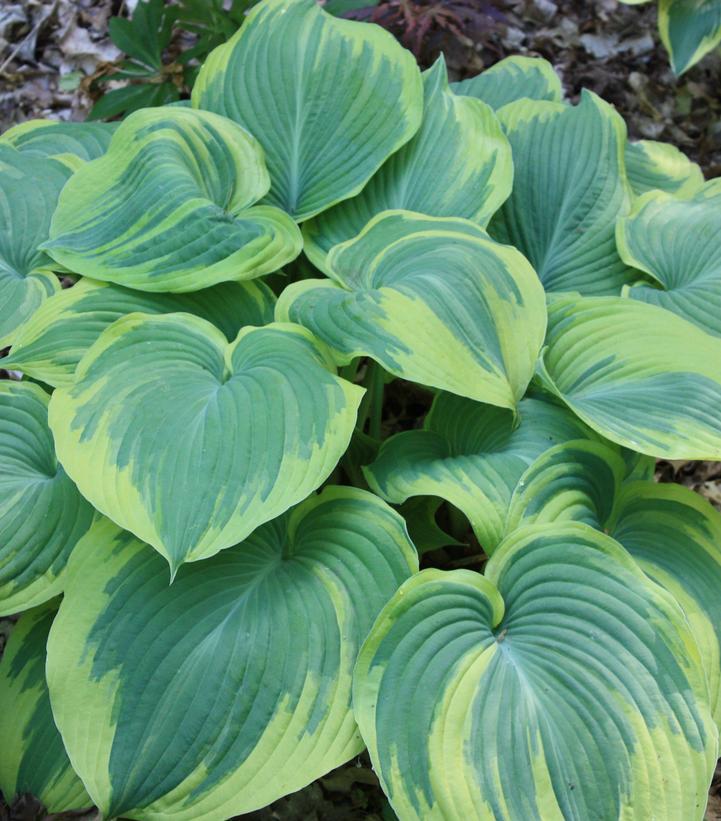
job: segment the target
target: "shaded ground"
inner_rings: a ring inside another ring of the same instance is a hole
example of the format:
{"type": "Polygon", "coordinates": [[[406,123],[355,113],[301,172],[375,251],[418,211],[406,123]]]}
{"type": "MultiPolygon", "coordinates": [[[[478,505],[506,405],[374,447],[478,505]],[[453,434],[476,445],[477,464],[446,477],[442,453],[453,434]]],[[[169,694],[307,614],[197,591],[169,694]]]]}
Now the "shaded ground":
{"type": "MultiPolygon", "coordinates": [[[[443,0],[434,5],[390,0],[375,10],[355,15],[367,19],[372,16],[393,31],[418,57],[424,68],[443,50],[451,73],[458,77],[472,75],[505,56],[516,53],[546,57],[560,73],[568,96],[574,100],[584,86],[593,90],[616,106],[627,122],[631,138],[659,139],[674,143],[701,164],[707,176],[721,176],[721,97],[717,93],[721,79],[721,57],[714,53],[680,79],[673,76],[656,31],[655,6],[625,6],[613,0],[443,0]],[[402,9],[414,9],[410,17],[402,9]]],[[[32,117],[82,119],[92,102],[91,80],[120,55],[107,37],[107,18],[121,12],[121,0],[1,0],[0,5],[0,130],[32,117]]],[[[383,821],[394,818],[364,755],[305,789],[245,818],[261,821],[355,821],[383,821]]],[[[700,492],[721,509],[721,463],[702,462],[660,463],[656,474],[660,481],[677,481],[700,492]]],[[[397,381],[388,387],[384,424],[388,431],[416,427],[428,403],[423,391],[397,381]]],[[[43,818],[42,809],[31,801],[20,800],[11,810],[0,801],[0,821],[43,818]]],[[[713,783],[707,819],[721,819],[721,774],[713,783]]],[[[471,541],[465,556],[470,563],[477,557],[478,548],[471,541]]],[[[0,622],[0,653],[5,639],[0,622]]]]}

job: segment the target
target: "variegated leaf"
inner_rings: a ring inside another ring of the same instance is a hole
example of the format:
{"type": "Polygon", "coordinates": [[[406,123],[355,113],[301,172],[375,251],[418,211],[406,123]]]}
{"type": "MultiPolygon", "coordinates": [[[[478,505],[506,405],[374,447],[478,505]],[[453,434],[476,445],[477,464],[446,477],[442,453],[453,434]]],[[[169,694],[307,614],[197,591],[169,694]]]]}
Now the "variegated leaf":
{"type": "Polygon", "coordinates": [[[549,328],[540,368],[543,381],[582,419],[606,438],[639,452],[661,458],[678,459],[721,459],[721,421],[717,409],[721,403],[721,340],[708,334],[689,322],[660,307],[635,300],[616,297],[587,298],[568,295],[551,301],[549,308],[549,328]]]}
{"type": "Polygon", "coordinates": [[[363,750],[350,707],[351,674],[359,647],[382,606],[419,565],[401,517],[375,496],[353,488],[331,487],[305,501],[290,513],[260,527],[242,543],[210,559],[183,567],[170,588],[164,563],[155,552],[105,520],[90,532],[74,557],[71,580],[48,644],[48,676],[54,714],[72,759],[104,816],[137,819],[224,819],[253,810],[303,787],[363,750]]]}
{"type": "Polygon", "coordinates": [[[49,814],[80,810],[92,806],[92,801],[72,768],[52,715],[45,673],[47,637],[57,609],[57,603],[50,602],[23,614],[13,629],[0,661],[0,738],[2,742],[0,758],[0,789],[7,803],[12,804],[15,797],[28,793],[40,800],[49,814]]]}
{"type": "Polygon", "coordinates": [[[627,210],[630,191],[625,177],[624,156],[626,129],[622,119],[612,107],[590,92],[584,91],[578,105],[570,106],[555,102],[518,100],[498,112],[512,146],[514,169],[513,193],[489,224],[490,235],[502,242],[512,244],[524,253],[536,270],[547,291],[577,291],[587,295],[616,294],[633,277],[618,255],[614,236],[616,218],[627,210]]]}
{"type": "Polygon", "coordinates": [[[230,345],[217,328],[197,317],[183,313],[152,316],[132,313],[116,321],[100,335],[79,363],[73,384],[55,390],[50,403],[50,421],[60,462],[95,507],[162,553],[174,573],[183,562],[205,558],[244,539],[259,525],[281,514],[317,488],[329,475],[349,443],[363,389],[338,378],[327,351],[303,327],[281,324],[244,328],[230,345]]]}
{"type": "Polygon", "coordinates": [[[393,375],[505,407],[514,408],[530,381],[545,330],[545,301],[542,287],[526,259],[515,249],[493,242],[481,228],[467,220],[433,218],[409,212],[391,211],[374,218],[357,238],[333,248],[327,259],[332,280],[304,280],[287,287],[276,306],[276,318],[301,323],[328,344],[340,365],[360,355],[369,355],[393,375]]]}
{"type": "Polygon", "coordinates": [[[262,143],[272,182],[268,201],[285,209],[300,222],[357,193],[384,161],[412,137],[421,122],[423,95],[420,73],[412,56],[390,34],[379,27],[333,17],[313,0],[263,0],[250,11],[242,28],[232,39],[212,52],[200,72],[192,94],[193,106],[223,114],[246,128],[262,143]]]}
{"type": "Polygon", "coordinates": [[[488,563],[483,576],[468,570],[425,570],[404,584],[380,614],[361,651],[354,675],[353,707],[375,769],[400,821],[462,821],[651,818],[700,820],[704,813],[708,785],[716,764],[717,732],[708,707],[708,693],[699,651],[681,608],[667,592],[649,580],[617,542],[582,523],[527,526],[504,541],[488,563]]]}
{"type": "Polygon", "coordinates": [[[224,281],[250,279],[275,270],[298,255],[302,241],[298,228],[288,216],[276,208],[254,204],[267,193],[270,184],[260,145],[240,126],[218,115],[177,107],[140,109],[126,118],[114,134],[106,155],[81,166],[65,187],[52,220],[50,241],[43,246],[56,261],[83,275],[145,291],[192,292],[224,281]]]}
{"type": "Polygon", "coordinates": [[[631,215],[620,220],[617,226],[617,241],[620,254],[626,263],[650,275],[654,283],[638,283],[626,291],[626,295],[670,310],[716,336],[721,336],[721,181],[713,179],[687,199],[658,191],[649,192],[638,200],[631,215]]]}

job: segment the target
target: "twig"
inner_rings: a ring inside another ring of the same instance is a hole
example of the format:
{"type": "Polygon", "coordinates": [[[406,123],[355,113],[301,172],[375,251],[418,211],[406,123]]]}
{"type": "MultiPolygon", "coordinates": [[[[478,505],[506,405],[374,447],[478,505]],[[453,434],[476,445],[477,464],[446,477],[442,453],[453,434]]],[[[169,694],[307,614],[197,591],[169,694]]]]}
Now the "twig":
{"type": "Polygon", "coordinates": [[[4,72],[6,68],[12,61],[26,43],[34,36],[38,34],[41,28],[47,20],[49,20],[54,13],[58,5],[59,0],[54,1],[49,11],[46,15],[42,16],[28,33],[13,49],[9,55],[0,67],[0,73],[4,72]]]}

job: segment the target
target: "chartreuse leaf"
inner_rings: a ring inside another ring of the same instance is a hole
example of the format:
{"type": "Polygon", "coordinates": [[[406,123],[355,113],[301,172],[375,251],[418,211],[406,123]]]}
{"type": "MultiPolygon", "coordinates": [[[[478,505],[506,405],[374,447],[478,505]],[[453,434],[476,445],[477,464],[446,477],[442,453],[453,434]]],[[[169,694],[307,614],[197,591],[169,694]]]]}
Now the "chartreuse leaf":
{"type": "Polygon", "coordinates": [[[49,600],[62,591],[63,574],[68,558],[76,543],[91,526],[94,515],[93,509],[82,497],[57,460],[48,423],[48,396],[39,386],[29,383],[4,380],[0,382],[0,615],[12,614],[49,600]]]}
{"type": "Polygon", "coordinates": [[[681,608],[665,590],[651,582],[616,541],[580,523],[528,526],[506,539],[489,561],[484,576],[465,570],[425,570],[404,584],[380,614],[361,651],[354,675],[353,709],[384,790],[400,820],[453,821],[464,819],[612,819],[631,818],[702,819],[706,793],[716,763],[717,735],[708,705],[708,694],[699,652],[681,608]]]}
{"type": "Polygon", "coordinates": [[[402,519],[380,500],[358,489],[333,487],[299,505],[291,513],[260,527],[241,544],[210,559],[183,567],[171,588],[160,556],[105,520],[79,546],[66,596],[49,640],[48,677],[55,717],[72,760],[97,805],[107,817],[197,819],[221,819],[248,812],[304,786],[363,750],[350,707],[351,674],[359,647],[384,603],[419,564],[402,519]]]}
{"type": "Polygon", "coordinates": [[[72,768],[52,715],[45,674],[46,642],[57,607],[56,603],[48,603],[24,614],[13,628],[0,662],[0,737],[2,741],[2,754],[0,758],[0,789],[6,801],[12,803],[15,796],[29,792],[42,802],[48,813],[58,813],[90,807],[92,802],[72,768]]]}
{"type": "Polygon", "coordinates": [[[721,0],[659,0],[658,11],[658,22],[661,38],[668,52],[674,72],[679,75],[685,72],[721,42],[721,0]]]}
{"type": "Polygon", "coordinates": [[[704,179],[700,167],[691,161],[677,148],[671,144],[648,140],[627,143],[625,150],[625,160],[628,181],[634,193],[639,196],[648,191],[657,189],[681,196],[689,196],[694,193],[703,185],[704,179]]]}
{"type": "Polygon", "coordinates": [[[549,328],[540,368],[545,385],[560,397],[580,418],[605,437],[641,453],[668,459],[721,459],[721,420],[717,411],[721,398],[721,341],[667,310],[635,300],[616,297],[586,298],[568,295],[549,304],[549,328]]]}
{"type": "Polygon", "coordinates": [[[563,93],[560,79],[549,62],[543,59],[514,55],[500,61],[476,76],[459,82],[452,83],[451,87],[456,94],[475,97],[484,101],[494,109],[498,109],[511,102],[524,98],[561,102],[563,93]]]}
{"type": "Polygon", "coordinates": [[[56,159],[73,169],[77,168],[82,162],[98,158],[107,151],[113,133],[117,127],[117,123],[64,122],[61,121],[36,119],[19,124],[5,132],[0,138],[0,144],[7,143],[23,153],[36,157],[56,159]]]}
{"type": "Polygon", "coordinates": [[[640,283],[628,289],[626,295],[670,310],[716,336],[721,336],[721,181],[715,180],[707,183],[688,199],[681,199],[659,191],[649,192],[639,199],[631,215],[619,221],[617,228],[617,241],[620,254],[627,263],[650,275],[657,282],[653,284],[640,283]]]}
{"type": "Polygon", "coordinates": [[[624,165],[625,125],[614,109],[591,92],[584,91],[577,107],[546,101],[518,100],[498,112],[512,146],[514,169],[513,193],[490,223],[489,232],[497,240],[514,245],[531,261],[547,291],[577,291],[587,295],[616,294],[632,276],[618,255],[614,235],[616,218],[627,210],[629,194],[624,165]]]}
{"type": "Polygon", "coordinates": [[[384,210],[403,209],[433,216],[467,218],[484,227],[510,193],[513,174],[510,147],[497,119],[488,106],[478,100],[456,95],[449,89],[445,64],[442,57],[424,74],[424,118],[419,130],[407,144],[391,156],[357,196],[343,202],[304,225],[305,251],[316,266],[327,272],[326,255],[332,246],[355,237],[371,219],[384,210]]]}
{"type": "Polygon", "coordinates": [[[117,319],[132,312],[155,313],[187,312],[206,319],[221,330],[228,340],[233,340],[244,325],[263,325],[272,321],[275,298],[271,290],[261,281],[220,283],[207,289],[186,294],[151,294],[84,278],[71,289],[66,289],[47,300],[19,330],[15,336],[11,352],[2,362],[5,367],[21,371],[52,386],[67,385],[72,382],[75,369],[82,356],[103,331],[117,319]]]}
{"type": "Polygon", "coordinates": [[[647,482],[634,482],[621,489],[613,516],[608,523],[609,531],[631,554],[650,577],[670,591],[683,608],[700,647],[707,673],[712,707],[717,724],[721,724],[721,603],[718,592],[721,581],[721,516],[702,496],[676,484],[658,484],[647,482]]]}
{"type": "Polygon", "coordinates": [[[268,191],[269,180],[260,145],[238,125],[217,115],[179,107],[143,109],[132,114],[120,124],[105,155],[80,167],[63,191],[51,224],[51,241],[44,245],[52,257],[70,269],[90,277],[145,291],[195,291],[223,281],[249,279],[275,270],[298,255],[302,241],[297,227],[280,209],[253,204],[268,191]]]}
{"type": "Polygon", "coordinates": [[[71,172],[59,162],[25,155],[8,145],[0,144],[0,348],[7,346],[12,340],[14,332],[38,307],[46,298],[60,289],[60,283],[52,271],[55,263],[37,247],[47,239],[51,219],[60,192],[71,172]]]}
{"type": "Polygon", "coordinates": [[[482,229],[468,220],[433,218],[402,211],[385,212],[372,220],[358,237],[333,248],[327,258],[332,280],[304,280],[287,287],[276,306],[276,319],[295,321],[309,328],[330,347],[340,365],[360,355],[370,356],[391,374],[504,407],[514,408],[530,381],[545,330],[545,298],[537,277],[525,258],[515,249],[494,243],[482,229]]]}
{"type": "Polygon", "coordinates": [[[482,404],[449,394],[442,393],[437,396],[421,430],[402,432],[385,441],[376,460],[363,471],[371,489],[390,502],[401,503],[414,496],[439,496],[459,508],[467,517],[479,541],[487,552],[491,552],[504,535],[506,516],[512,495],[525,470],[542,453],[565,441],[596,437],[567,409],[541,399],[524,398],[518,406],[518,424],[509,410],[482,404]]]}
{"type": "Polygon", "coordinates": [[[337,377],[327,351],[304,328],[282,324],[243,328],[232,344],[209,322],[189,314],[128,314],[106,329],[78,363],[74,384],[56,389],[50,402],[50,423],[61,463],[95,507],[157,549],[168,561],[173,573],[181,563],[205,558],[246,538],[257,526],[279,515],[306,496],[327,478],[349,443],[363,389],[337,377]]]}
{"type": "Polygon", "coordinates": [[[225,44],[213,51],[203,66],[192,91],[193,106],[217,112],[243,125],[262,143],[272,182],[267,201],[285,209],[300,222],[359,192],[387,158],[411,138],[420,125],[423,103],[421,75],[412,56],[386,31],[376,26],[335,18],[313,0],[265,0],[251,9],[242,28],[225,44]]]}

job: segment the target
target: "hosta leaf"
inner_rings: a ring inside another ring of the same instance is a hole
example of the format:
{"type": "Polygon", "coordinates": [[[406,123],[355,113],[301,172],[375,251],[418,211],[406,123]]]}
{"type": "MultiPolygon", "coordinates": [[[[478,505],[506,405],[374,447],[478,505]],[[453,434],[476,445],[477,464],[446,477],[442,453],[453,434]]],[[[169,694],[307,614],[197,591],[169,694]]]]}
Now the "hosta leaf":
{"type": "Polygon", "coordinates": [[[46,298],[60,289],[59,281],[52,271],[53,261],[37,247],[47,239],[52,215],[60,192],[71,172],[59,162],[25,155],[8,145],[0,144],[0,349],[9,344],[15,331],[38,307],[46,298]]]}
{"type": "Polygon", "coordinates": [[[608,525],[609,531],[633,556],[648,575],[670,591],[683,608],[700,646],[708,678],[711,701],[717,724],[721,722],[721,601],[718,592],[721,587],[721,515],[701,496],[688,489],[675,484],[656,484],[648,482],[635,482],[624,487],[619,496],[615,513],[608,525]]]}
{"type": "Polygon", "coordinates": [[[661,38],[668,52],[674,72],[679,75],[686,71],[721,42],[721,0],[659,0],[658,13],[658,21],[661,38]]]}
{"type": "Polygon", "coordinates": [[[62,590],[63,572],[70,554],[78,540],[90,527],[94,514],[92,507],[84,500],[57,460],[48,423],[48,395],[34,384],[5,380],[0,382],[0,615],[7,615],[35,606],[57,595],[62,590]]]}
{"type": "Polygon", "coordinates": [[[15,796],[29,792],[42,802],[49,814],[82,809],[93,805],[82,784],[72,768],[52,715],[45,674],[46,646],[47,638],[57,607],[55,603],[48,603],[24,614],[13,628],[0,662],[0,737],[2,741],[2,754],[0,758],[0,788],[6,801],[12,803],[15,796]]]}
{"type": "Polygon", "coordinates": [[[262,143],[272,182],[268,202],[283,208],[300,221],[358,193],[387,157],[409,140],[418,128],[422,113],[422,82],[414,58],[387,32],[378,27],[335,18],[313,0],[265,0],[251,10],[238,34],[211,53],[201,70],[192,93],[193,106],[220,113],[243,125],[262,143]]]}
{"type": "Polygon", "coordinates": [[[605,437],[639,452],[666,459],[721,459],[721,420],[717,411],[721,398],[721,341],[665,309],[635,300],[612,297],[583,298],[570,296],[550,302],[549,311],[549,328],[541,366],[542,376],[548,388],[562,398],[577,415],[605,437]]]}
{"type": "Polygon", "coordinates": [[[600,530],[604,529],[613,509],[614,502],[624,479],[626,468],[622,456],[602,442],[578,440],[560,444],[548,450],[536,459],[519,480],[511,501],[505,530],[508,534],[522,525],[570,521],[583,522],[600,530]]]}
{"type": "Polygon", "coordinates": [[[543,59],[515,55],[501,60],[475,77],[451,84],[451,88],[458,94],[479,98],[496,110],[511,102],[524,98],[562,102],[562,88],[560,79],[549,62],[543,59]]]}
{"type": "Polygon", "coordinates": [[[363,389],[338,378],[328,355],[305,329],[284,324],[244,328],[232,344],[209,322],[188,314],[147,315],[130,313],[105,330],[80,361],[72,385],[56,389],[50,404],[50,423],[61,463],[95,507],[163,553],[174,572],[182,562],[205,558],[246,538],[257,526],[281,514],[323,483],[345,450],[352,433],[363,389]]]}
{"type": "Polygon", "coordinates": [[[149,314],[179,312],[187,312],[208,320],[222,331],[228,340],[233,340],[243,325],[263,325],[272,321],[275,298],[267,286],[259,281],[221,283],[210,288],[186,294],[151,294],[89,279],[83,279],[72,288],[64,290],[47,300],[19,330],[15,336],[11,352],[3,361],[3,367],[19,370],[52,386],[71,384],[76,366],[83,355],[104,329],[122,316],[137,311],[149,314]]]}
{"type": "Polygon", "coordinates": [[[353,488],[328,488],[284,516],[260,527],[243,543],[208,560],[183,567],[170,588],[163,562],[157,554],[105,520],[81,544],[68,590],[49,641],[48,674],[54,713],[73,761],[98,807],[107,817],[197,819],[222,819],[254,810],[313,781],[363,750],[350,708],[351,673],[357,652],[377,613],[402,581],[417,569],[417,559],[401,518],[373,495],[353,488]]]}
{"type": "Polygon", "coordinates": [[[419,130],[409,142],[387,160],[358,196],[341,203],[304,226],[305,250],[316,266],[327,272],[325,257],[332,246],[355,237],[373,217],[388,209],[403,209],[433,216],[467,218],[484,227],[510,193],[513,174],[510,147],[497,119],[489,107],[479,101],[456,95],[449,89],[445,64],[442,57],[424,75],[424,118],[419,130]]]}
{"type": "Polygon", "coordinates": [[[625,159],[628,181],[634,193],[639,196],[647,191],[658,189],[680,196],[689,196],[694,193],[703,185],[704,179],[700,167],[688,159],[681,151],[671,144],[648,140],[627,143],[625,151],[625,159]]]}
{"type": "Polygon", "coordinates": [[[680,199],[658,191],[648,193],[639,199],[631,215],[619,221],[617,228],[617,241],[620,254],[627,263],[649,274],[659,285],[639,284],[628,289],[627,296],[661,306],[692,322],[715,336],[721,336],[721,181],[716,180],[706,184],[689,199],[680,199]]]}
{"type": "Polygon", "coordinates": [[[505,540],[486,566],[485,577],[470,571],[425,570],[405,583],[382,611],[360,653],[354,677],[353,709],[384,789],[401,821],[453,821],[465,819],[613,819],[630,818],[701,819],[716,760],[717,743],[700,656],[682,611],[670,595],[648,579],[616,541],[579,523],[524,528],[505,540]]]}
{"type": "Polygon", "coordinates": [[[505,407],[515,407],[530,381],[545,329],[544,293],[532,268],[517,250],[494,243],[482,229],[470,221],[426,217],[406,211],[387,212],[372,220],[357,238],[333,248],[327,259],[333,280],[305,280],[291,285],[280,295],[275,318],[302,323],[329,345],[340,365],[360,355],[369,355],[393,375],[505,407]]]}
{"type": "Polygon", "coordinates": [[[439,507],[443,504],[443,500],[437,497],[427,496],[409,498],[399,509],[399,513],[404,517],[412,540],[417,550],[420,555],[446,546],[461,546],[463,543],[444,531],[438,524],[436,517],[439,507]]]}
{"type": "Polygon", "coordinates": [[[275,270],[298,255],[302,241],[296,225],[279,209],[253,204],[268,191],[269,181],[260,145],[238,125],[214,114],[177,107],[143,109],[129,116],[116,131],[106,155],[81,166],[64,189],[52,221],[50,242],[45,246],[55,260],[86,276],[146,291],[195,291],[223,281],[249,279],[275,270]]]}
{"type": "Polygon", "coordinates": [[[547,291],[577,291],[589,295],[618,293],[631,275],[617,253],[614,234],[616,217],[626,211],[629,197],[624,168],[625,125],[614,109],[591,92],[584,91],[577,107],[553,102],[521,100],[506,106],[499,114],[512,146],[514,169],[513,193],[490,223],[489,231],[494,238],[517,247],[531,261],[547,291]]]}
{"type": "Polygon", "coordinates": [[[38,158],[54,158],[74,169],[82,162],[98,158],[107,151],[113,132],[117,129],[118,123],[107,123],[67,122],[37,119],[25,122],[15,126],[4,133],[0,139],[0,144],[7,143],[22,152],[38,158]]]}
{"type": "Polygon", "coordinates": [[[527,467],[542,453],[562,442],[595,436],[572,413],[550,402],[534,398],[525,398],[519,403],[517,425],[510,411],[442,393],[436,398],[422,430],[404,432],[390,438],[382,446],[377,460],[364,471],[371,490],[393,503],[401,503],[410,497],[421,495],[439,496],[457,507],[467,516],[479,541],[487,552],[491,552],[504,535],[506,516],[513,492],[527,467]]]}

